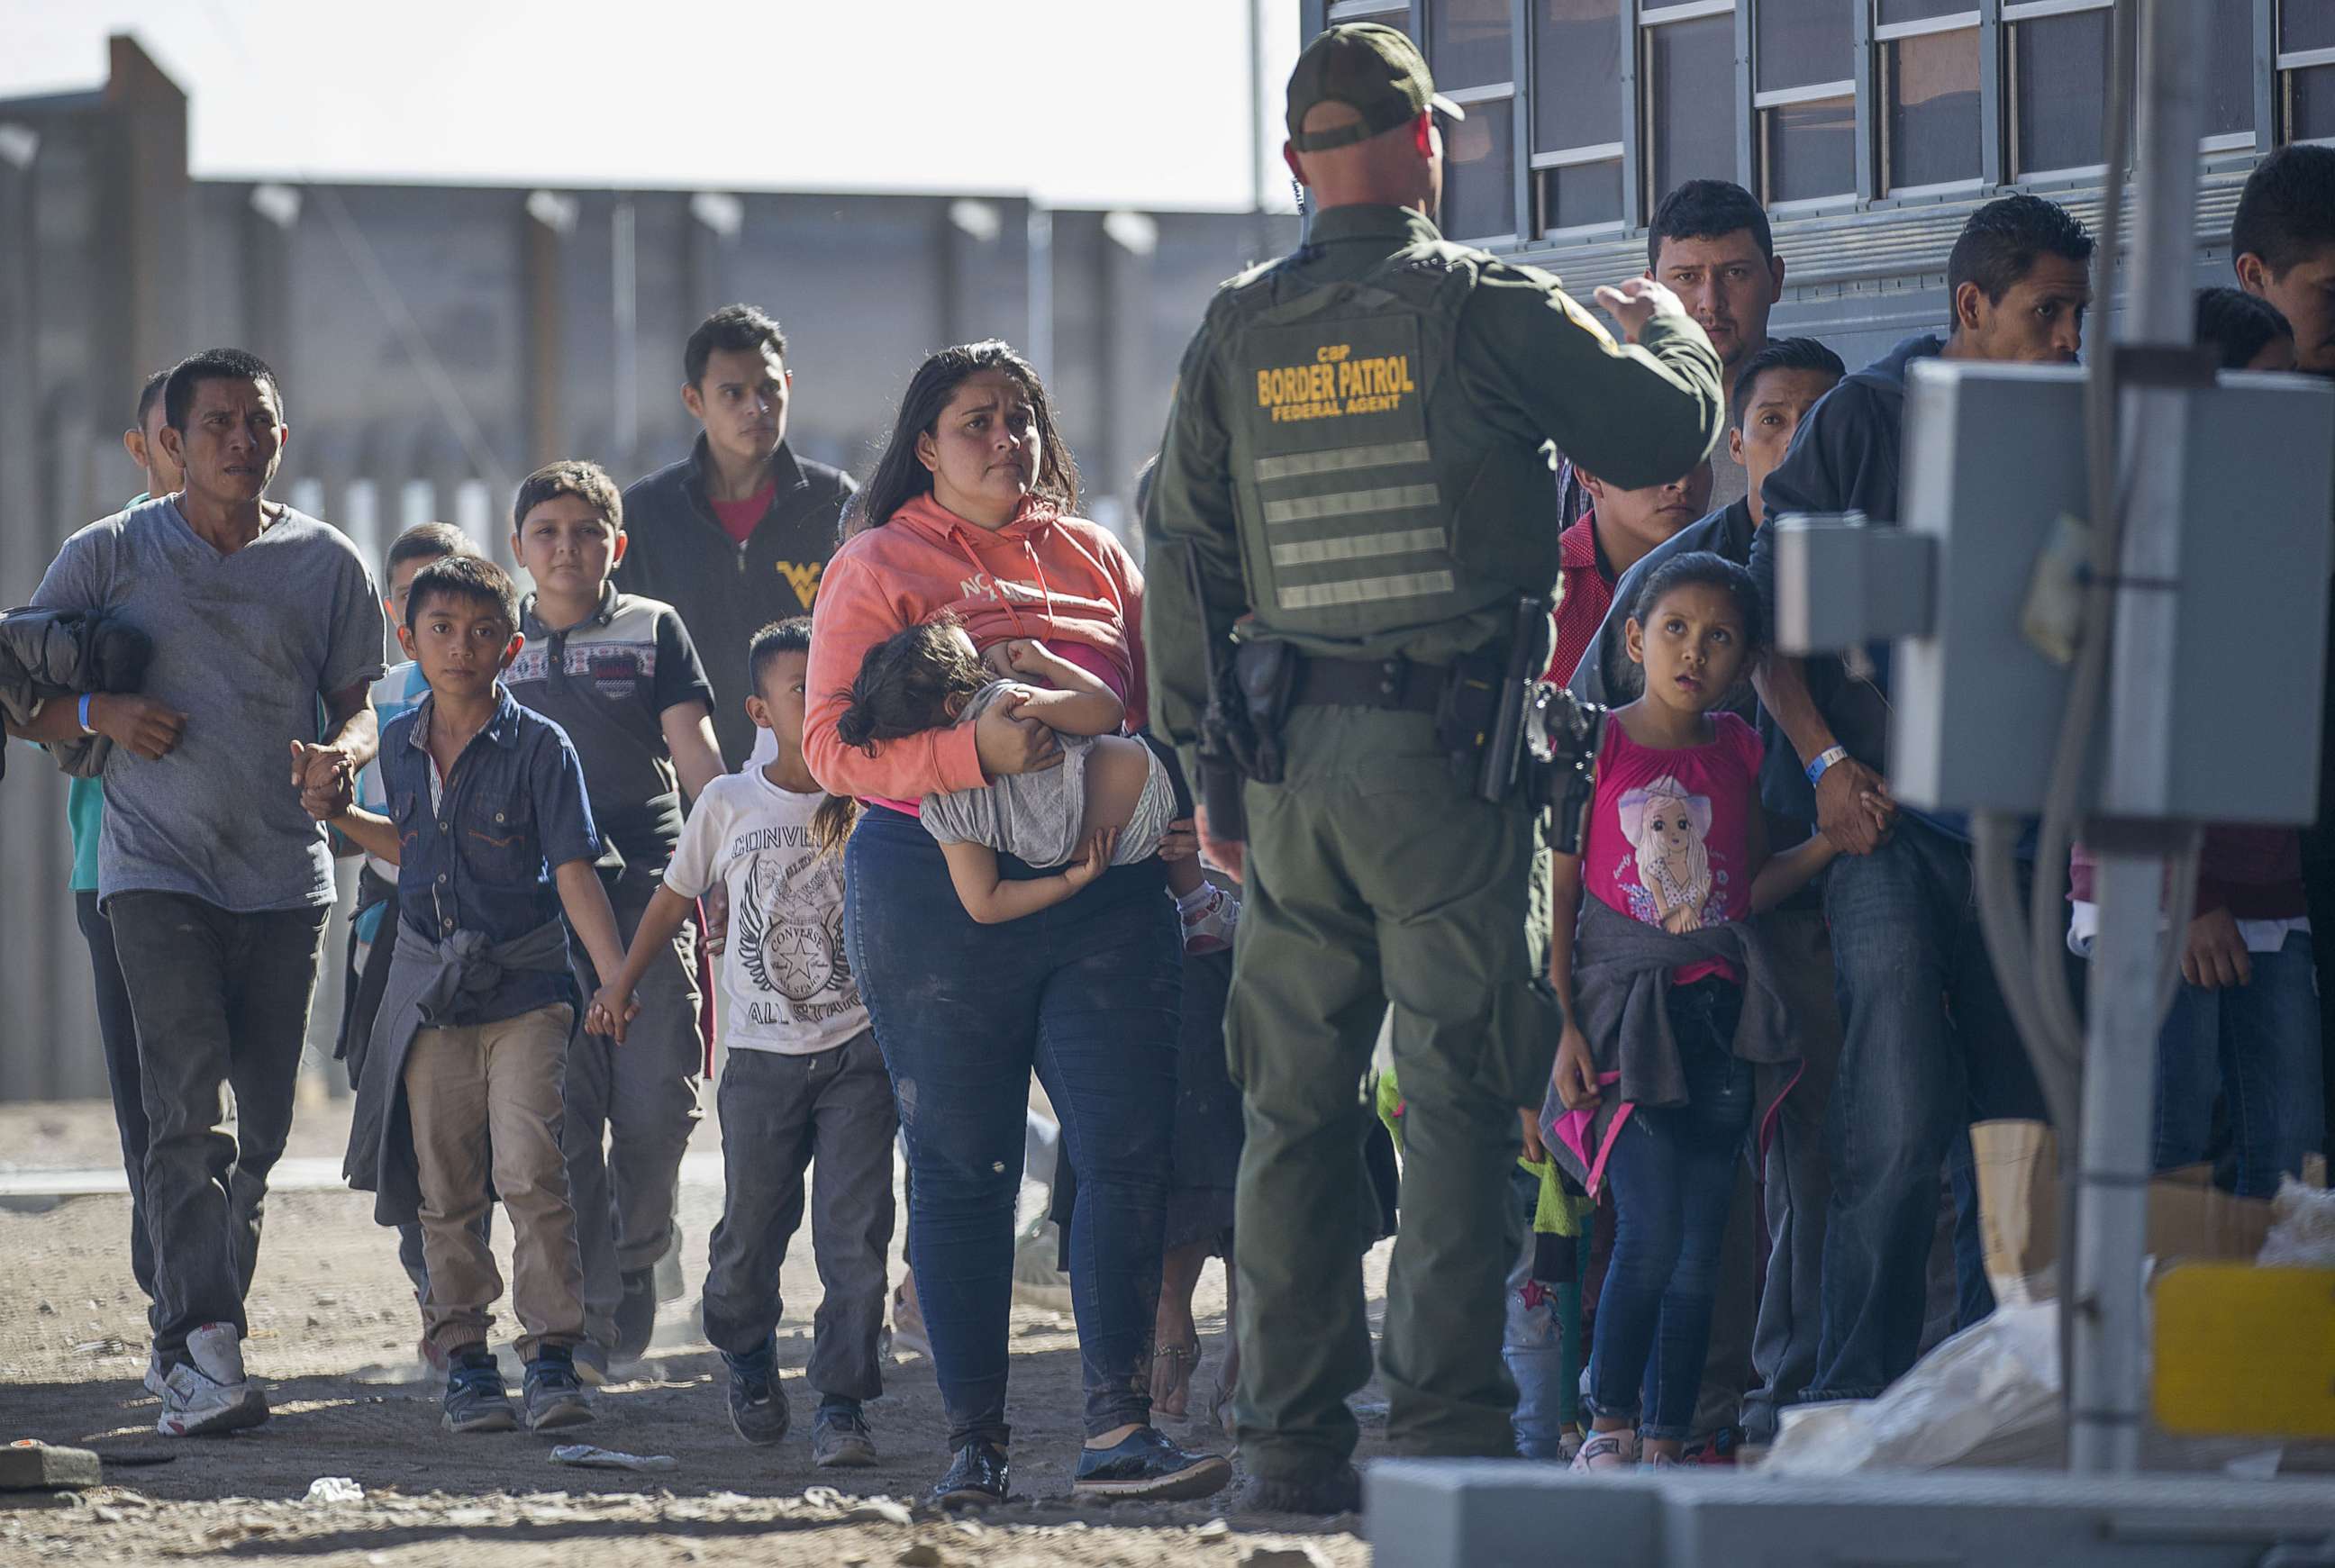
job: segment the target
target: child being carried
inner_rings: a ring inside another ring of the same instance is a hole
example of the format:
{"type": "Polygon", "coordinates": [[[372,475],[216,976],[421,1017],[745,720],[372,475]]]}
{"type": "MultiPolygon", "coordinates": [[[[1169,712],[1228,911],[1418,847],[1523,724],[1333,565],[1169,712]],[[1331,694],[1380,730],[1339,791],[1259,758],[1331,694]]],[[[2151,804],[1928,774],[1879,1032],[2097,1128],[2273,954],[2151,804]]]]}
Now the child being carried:
{"type": "MultiPolygon", "coordinates": [[[[941,847],[960,900],[974,921],[990,924],[1019,918],[1062,903],[1113,866],[1133,866],[1157,854],[1172,821],[1188,814],[1168,767],[1147,741],[1121,735],[1125,704],[1101,680],[1030,639],[1014,639],[979,653],[960,622],[947,616],[901,631],[868,651],[849,692],[850,705],[837,722],[844,741],[859,747],[974,721],[993,704],[1052,729],[1061,741],[1061,761],[1039,771],[1001,777],[977,789],[927,795],[920,803],[921,820],[941,847]],[[1063,867],[1057,875],[1025,880],[1003,876],[997,857],[1003,852],[1036,868],[1063,867]]],[[[1184,916],[1187,952],[1216,951],[1228,944],[1238,904],[1205,881],[1196,858],[1169,861],[1167,878],[1184,916]]]]}

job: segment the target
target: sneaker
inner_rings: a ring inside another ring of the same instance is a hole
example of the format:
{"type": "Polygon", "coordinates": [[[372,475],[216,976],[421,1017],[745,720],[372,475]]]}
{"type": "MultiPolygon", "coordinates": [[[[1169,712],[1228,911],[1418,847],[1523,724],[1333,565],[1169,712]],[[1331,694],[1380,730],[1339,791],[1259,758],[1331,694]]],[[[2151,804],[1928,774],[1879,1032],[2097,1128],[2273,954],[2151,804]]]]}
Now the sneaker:
{"type": "Polygon", "coordinates": [[[1186,1451],[1151,1427],[1145,1426],[1108,1449],[1081,1448],[1074,1476],[1073,1494],[1079,1497],[1182,1500],[1211,1496],[1229,1484],[1233,1465],[1225,1456],[1186,1451]]]}
{"type": "Polygon", "coordinates": [[[567,1347],[541,1347],[536,1359],[527,1364],[524,1383],[524,1399],[527,1426],[530,1431],[554,1430],[590,1422],[594,1417],[585,1390],[576,1376],[571,1352],[567,1347]]]}
{"type": "Polygon", "coordinates": [[[230,1323],[202,1324],[187,1336],[185,1360],[170,1367],[165,1375],[161,1413],[157,1422],[157,1433],[168,1437],[192,1437],[247,1428],[266,1422],[269,1413],[265,1395],[257,1384],[247,1378],[241,1359],[239,1331],[230,1323]]]}
{"type": "Polygon", "coordinates": [[[609,1359],[617,1363],[637,1360],[645,1353],[654,1334],[658,1302],[654,1265],[622,1275],[622,1294],[615,1312],[615,1339],[609,1359]]]}
{"type": "Polygon", "coordinates": [[[811,1437],[812,1460],[818,1468],[860,1468],[876,1466],[879,1459],[861,1408],[856,1401],[823,1404],[815,1414],[811,1437]]]}
{"type": "Polygon", "coordinates": [[[1729,1425],[1707,1437],[1689,1442],[1680,1455],[1680,1462],[1687,1465],[1718,1466],[1735,1466],[1745,1438],[1742,1429],[1729,1425]]]}
{"type": "Polygon", "coordinates": [[[447,1431],[458,1434],[512,1431],[518,1425],[498,1365],[491,1352],[482,1345],[466,1349],[451,1364],[442,1401],[442,1424],[447,1431]]]}
{"type": "Polygon", "coordinates": [[[1240,912],[1240,901],[1224,889],[1208,885],[1209,898],[1181,915],[1185,953],[1188,955],[1224,952],[1231,947],[1240,912]]]}
{"type": "Polygon", "coordinates": [[[1010,1495],[1010,1464],[1004,1450],[977,1438],[959,1449],[950,1468],[928,1495],[932,1505],[945,1509],[991,1505],[1004,1503],[1010,1495]]]}
{"type": "Polygon", "coordinates": [[[1638,1466],[1641,1470],[1651,1471],[1686,1467],[1681,1458],[1668,1455],[1655,1455],[1642,1461],[1638,1466]]]}
{"type": "Polygon", "coordinates": [[[1342,1463],[1333,1468],[1313,1476],[1299,1477],[1249,1476],[1235,1494],[1228,1512],[1244,1515],[1286,1515],[1324,1516],[1359,1513],[1363,1505],[1359,1473],[1351,1463],[1342,1463]]]}
{"type": "Polygon", "coordinates": [[[1040,1215],[1025,1227],[1017,1239],[1013,1258],[1012,1301],[1020,1305],[1067,1313],[1073,1310],[1069,1277],[1056,1265],[1060,1253],[1060,1227],[1050,1217],[1040,1215]]]}
{"type": "Polygon", "coordinates": [[[1633,1467],[1639,1463],[1639,1445],[1635,1432],[1594,1433],[1586,1438],[1572,1461],[1571,1469],[1577,1472],[1623,1470],[1633,1467]]]}
{"type": "Polygon", "coordinates": [[[159,1399],[167,1395],[167,1370],[161,1360],[159,1349],[152,1349],[141,1381],[145,1389],[159,1399]]]}
{"type": "Polygon", "coordinates": [[[790,1426],[790,1407],[776,1373],[774,1344],[768,1343],[760,1350],[746,1356],[722,1355],[728,1369],[727,1403],[732,1424],[743,1441],[759,1446],[776,1444],[785,1437],[790,1426]]]}

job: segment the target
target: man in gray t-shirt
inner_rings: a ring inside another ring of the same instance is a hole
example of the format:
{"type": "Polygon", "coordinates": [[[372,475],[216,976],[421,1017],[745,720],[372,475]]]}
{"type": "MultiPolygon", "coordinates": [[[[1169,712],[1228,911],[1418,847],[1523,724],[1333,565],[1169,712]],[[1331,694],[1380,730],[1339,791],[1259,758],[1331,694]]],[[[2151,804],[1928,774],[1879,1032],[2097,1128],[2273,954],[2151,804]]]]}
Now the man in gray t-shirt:
{"type": "Polygon", "coordinates": [[[317,520],[264,499],[286,437],[276,376],[251,355],[220,349],[182,362],[166,383],[163,446],[184,467],[185,489],[83,528],[65,543],[34,598],[36,606],[102,611],[147,633],[155,647],[144,692],[50,704],[24,732],[43,741],[92,732],[109,739],[99,878],[134,1018],[150,1131],[144,1180],[156,1279],[156,1360],[164,1382],[159,1431],[172,1437],[235,1429],[266,1419],[266,1399],[242,1370],[243,1302],[257,1259],[264,1186],[289,1132],[294,1083],[334,890],[329,844],[312,811],[372,756],[378,739],[368,688],[383,669],[382,605],[364,565],[346,538],[317,520]],[[222,1108],[229,1086],[237,1109],[231,1135],[222,1108]]]}

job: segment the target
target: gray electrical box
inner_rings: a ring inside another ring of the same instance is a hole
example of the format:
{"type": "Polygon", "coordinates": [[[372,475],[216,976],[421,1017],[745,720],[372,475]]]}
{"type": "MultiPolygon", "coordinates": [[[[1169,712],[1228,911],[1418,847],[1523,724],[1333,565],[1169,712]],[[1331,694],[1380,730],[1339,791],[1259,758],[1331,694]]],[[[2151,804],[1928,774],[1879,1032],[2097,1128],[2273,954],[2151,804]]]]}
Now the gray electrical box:
{"type": "MultiPolygon", "coordinates": [[[[1889,781],[1899,799],[1925,808],[2030,813],[2041,808],[2070,673],[2023,634],[2022,614],[2041,553],[2061,517],[2087,518],[2081,368],[1929,360],[1913,364],[1907,390],[1899,526],[1789,518],[1778,519],[1778,644],[1788,652],[1823,653],[1892,640],[1889,781]]],[[[2167,594],[2174,607],[2175,683],[2165,693],[2175,739],[2165,814],[2206,822],[2307,823],[2315,816],[2330,576],[2335,544],[2335,387],[2309,377],[2224,373],[2214,386],[2186,392],[2184,519],[2178,571],[2147,590],[2167,594]]]]}

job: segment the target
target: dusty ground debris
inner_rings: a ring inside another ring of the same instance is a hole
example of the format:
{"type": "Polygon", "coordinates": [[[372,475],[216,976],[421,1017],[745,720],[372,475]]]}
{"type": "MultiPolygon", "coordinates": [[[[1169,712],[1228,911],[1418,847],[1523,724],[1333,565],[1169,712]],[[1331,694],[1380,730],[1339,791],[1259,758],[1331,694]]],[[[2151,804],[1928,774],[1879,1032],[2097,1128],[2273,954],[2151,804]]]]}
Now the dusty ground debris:
{"type": "MultiPolygon", "coordinates": [[[[550,1441],[521,1433],[453,1438],[438,1426],[439,1385],[414,1359],[418,1321],[390,1234],[373,1224],[368,1197],[334,1191],[271,1195],[246,1350],[252,1373],[268,1381],[274,1419],[237,1438],[185,1441],[155,1435],[156,1400],[140,1386],[149,1344],[143,1298],[129,1284],[126,1199],[81,1196],[38,1213],[0,1210],[0,1444],[21,1437],[93,1450],[103,1482],[53,1507],[0,1504],[0,1563],[109,1565],[295,1559],[305,1568],[663,1568],[668,1564],[890,1565],[921,1546],[952,1567],[1236,1568],[1251,1547],[1313,1544],[1324,1568],[1361,1568],[1370,1553],[1345,1520],[1340,1533],[1308,1536],[1302,1520],[1259,1530],[1223,1523],[1223,1498],[1185,1505],[1086,1507],[1071,1503],[1071,1472],[1082,1435],[1075,1329],[1055,1312],[1015,1309],[1012,1404],[1015,1503],[964,1521],[944,1522],[916,1501],[945,1466],[944,1418],[928,1362],[887,1365],[886,1395],[867,1408],[882,1461],[843,1491],[810,1466],[807,1419],[817,1400],[801,1379],[820,1291],[805,1234],[785,1269],[779,1354],[798,1432],[771,1449],[739,1443],[725,1418],[723,1368],[696,1328],[696,1293],[721,1191],[693,1173],[682,1192],[686,1296],[663,1310],[650,1358],[598,1395],[598,1421],[573,1436],[625,1453],[674,1456],[680,1469],[654,1476],[553,1466],[550,1441]],[[304,1500],[318,1476],[348,1477],[363,1499],[315,1507],[304,1500]],[[72,1314],[38,1315],[40,1301],[101,1303],[72,1314]]],[[[0,1108],[0,1167],[98,1167],[120,1157],[109,1110],[102,1104],[0,1108]]],[[[337,1157],[345,1129],[342,1116],[303,1113],[288,1155],[337,1157]]],[[[1224,1346],[1222,1278],[1212,1267],[1197,1299],[1207,1379],[1224,1346]]],[[[1168,1423],[1169,1435],[1192,1447],[1222,1447],[1201,1427],[1168,1423]]],[[[1383,1292],[1384,1251],[1368,1267],[1373,1293],[1383,1292]]],[[[710,1115],[694,1148],[719,1149],[710,1115]]],[[[513,1324],[503,1316],[493,1330],[506,1354],[513,1324]]]]}

